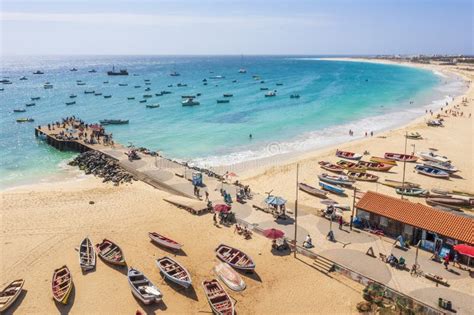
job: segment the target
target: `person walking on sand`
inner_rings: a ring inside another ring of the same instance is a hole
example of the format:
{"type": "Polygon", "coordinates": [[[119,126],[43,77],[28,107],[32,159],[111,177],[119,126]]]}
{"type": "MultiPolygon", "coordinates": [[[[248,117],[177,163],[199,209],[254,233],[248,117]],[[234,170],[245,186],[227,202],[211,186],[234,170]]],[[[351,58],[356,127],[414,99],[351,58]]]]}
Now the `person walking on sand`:
{"type": "Polygon", "coordinates": [[[215,212],[213,216],[213,221],[215,226],[217,226],[217,213],[215,212]]]}
{"type": "Polygon", "coordinates": [[[341,215],[338,220],[340,221],[338,221],[339,223],[339,229],[342,230],[343,224],[343,219],[341,215]]]}
{"type": "Polygon", "coordinates": [[[443,263],[445,267],[446,271],[448,269],[449,261],[450,261],[450,257],[449,253],[447,253],[444,258],[444,263],[443,263]]]}
{"type": "Polygon", "coordinates": [[[209,194],[207,190],[206,189],[205,194],[206,202],[209,201],[209,194]]]}

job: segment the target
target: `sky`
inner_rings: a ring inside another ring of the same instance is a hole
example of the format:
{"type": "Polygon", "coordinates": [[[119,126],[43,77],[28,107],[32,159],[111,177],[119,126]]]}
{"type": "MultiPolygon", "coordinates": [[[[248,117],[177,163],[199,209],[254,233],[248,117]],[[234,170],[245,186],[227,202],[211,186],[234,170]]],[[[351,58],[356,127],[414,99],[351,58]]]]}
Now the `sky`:
{"type": "Polygon", "coordinates": [[[260,54],[303,55],[362,55],[385,54],[474,54],[474,0],[230,0],[0,0],[1,11],[0,20],[0,50],[2,55],[69,55],[73,54],[114,55],[256,55],[260,54]]]}

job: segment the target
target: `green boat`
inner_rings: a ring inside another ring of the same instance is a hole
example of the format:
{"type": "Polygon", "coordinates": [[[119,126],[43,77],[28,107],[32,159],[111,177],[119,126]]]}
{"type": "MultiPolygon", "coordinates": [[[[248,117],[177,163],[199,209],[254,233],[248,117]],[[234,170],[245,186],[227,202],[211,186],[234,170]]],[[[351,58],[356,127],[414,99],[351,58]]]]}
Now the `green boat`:
{"type": "Polygon", "coordinates": [[[422,197],[428,194],[428,191],[424,189],[420,188],[409,187],[405,188],[396,188],[396,193],[401,195],[418,197],[422,197]]]}

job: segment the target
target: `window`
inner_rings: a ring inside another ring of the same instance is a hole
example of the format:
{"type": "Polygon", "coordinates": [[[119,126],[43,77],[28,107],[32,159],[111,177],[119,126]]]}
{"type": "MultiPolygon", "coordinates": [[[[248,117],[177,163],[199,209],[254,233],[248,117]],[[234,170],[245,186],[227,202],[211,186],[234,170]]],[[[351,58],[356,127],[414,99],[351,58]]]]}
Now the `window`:
{"type": "Polygon", "coordinates": [[[426,232],[426,240],[432,242],[434,242],[436,237],[436,234],[430,232],[426,232]]]}

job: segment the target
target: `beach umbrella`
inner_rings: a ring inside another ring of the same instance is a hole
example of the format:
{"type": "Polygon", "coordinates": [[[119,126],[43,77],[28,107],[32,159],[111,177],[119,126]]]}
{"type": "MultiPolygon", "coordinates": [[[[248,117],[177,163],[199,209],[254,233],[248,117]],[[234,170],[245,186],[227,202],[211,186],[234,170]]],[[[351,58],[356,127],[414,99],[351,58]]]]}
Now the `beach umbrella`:
{"type": "Polygon", "coordinates": [[[286,200],[281,197],[275,196],[269,196],[265,199],[265,203],[269,205],[278,206],[280,206],[286,204],[286,200]]]}
{"type": "Polygon", "coordinates": [[[214,206],[214,210],[215,212],[228,213],[231,209],[231,207],[225,204],[218,204],[214,206]]]}
{"type": "Polygon", "coordinates": [[[270,228],[263,231],[263,235],[268,238],[273,240],[278,239],[283,237],[285,233],[282,231],[274,228],[270,228]]]}
{"type": "Polygon", "coordinates": [[[474,247],[466,244],[460,244],[454,246],[454,250],[463,255],[469,256],[474,258],[474,247]]]}

